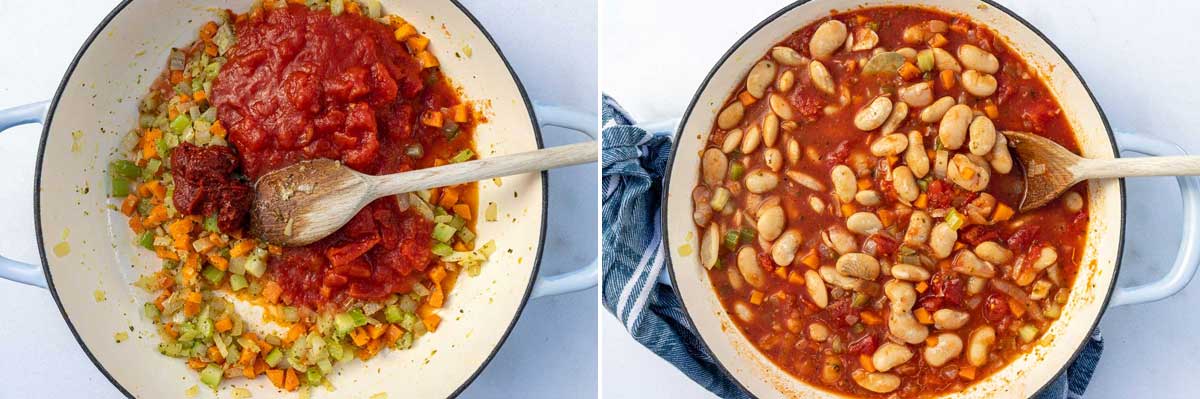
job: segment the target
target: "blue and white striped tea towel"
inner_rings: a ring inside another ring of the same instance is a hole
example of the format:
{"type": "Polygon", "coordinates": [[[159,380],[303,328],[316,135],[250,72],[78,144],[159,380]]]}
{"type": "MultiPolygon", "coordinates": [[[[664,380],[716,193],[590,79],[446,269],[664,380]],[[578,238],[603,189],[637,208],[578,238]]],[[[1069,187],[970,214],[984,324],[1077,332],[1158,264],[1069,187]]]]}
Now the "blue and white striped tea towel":
{"type": "MultiPolygon", "coordinates": [[[[672,364],[691,379],[719,397],[732,399],[752,397],[724,373],[698,338],[696,331],[684,314],[683,307],[671,288],[657,282],[664,273],[667,254],[661,242],[660,207],[663,180],[671,148],[670,132],[649,132],[636,126],[628,114],[607,94],[603,99],[602,119],[603,123],[602,179],[603,305],[623,323],[635,340],[672,364]]],[[[1102,352],[1103,342],[1097,329],[1075,361],[1064,373],[1037,395],[1036,399],[1069,399],[1082,398],[1102,352]]]]}

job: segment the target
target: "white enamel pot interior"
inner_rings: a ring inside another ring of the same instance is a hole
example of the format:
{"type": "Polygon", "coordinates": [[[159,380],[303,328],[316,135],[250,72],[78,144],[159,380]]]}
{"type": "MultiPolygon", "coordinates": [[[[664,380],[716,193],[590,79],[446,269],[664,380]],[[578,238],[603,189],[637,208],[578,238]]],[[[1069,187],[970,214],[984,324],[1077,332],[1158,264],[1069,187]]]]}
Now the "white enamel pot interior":
{"type": "MultiPolygon", "coordinates": [[[[199,384],[198,376],[181,361],[158,354],[156,328],[139,314],[142,304],[154,298],[131,285],[139,276],[160,266],[152,253],[135,246],[124,217],[110,209],[105,177],[107,163],[118,154],[121,137],[136,124],[138,102],[164,64],[170,49],[190,43],[201,25],[214,18],[213,9],[247,10],[251,1],[181,1],[123,1],[101,24],[81,48],[46,113],[35,187],[35,219],[46,277],[0,257],[0,276],[36,285],[49,285],[66,321],[87,354],[116,387],[127,396],[153,398],[182,397],[186,388],[199,384]],[[115,344],[114,333],[128,332],[128,340],[115,344]],[[102,291],[107,299],[97,302],[95,292],[102,291]]],[[[499,248],[477,277],[462,277],[440,313],[445,320],[436,332],[422,337],[410,351],[386,351],[367,362],[342,363],[329,378],[336,390],[313,389],[314,397],[364,398],[383,391],[405,397],[451,397],[464,389],[499,349],[532,292],[554,294],[595,285],[595,266],[565,278],[549,278],[534,288],[545,230],[545,175],[536,173],[504,178],[500,187],[490,181],[480,183],[480,204],[495,202],[505,217],[500,221],[478,223],[479,242],[494,240],[499,248]]],[[[483,157],[529,151],[541,148],[540,130],[520,83],[489,36],[465,9],[453,1],[384,1],[384,11],[402,16],[432,39],[431,47],[446,74],[466,99],[480,103],[489,120],[477,128],[477,151],[483,157]],[[464,48],[470,48],[472,55],[459,57],[464,48]]],[[[216,394],[201,385],[200,397],[228,397],[234,387],[248,388],[255,397],[273,397],[279,392],[265,379],[227,381],[216,394]]],[[[40,121],[44,104],[0,112],[0,131],[12,124],[40,121]]],[[[563,121],[575,115],[555,109],[549,124],[594,130],[580,119],[563,121]]]]}
{"type": "MultiPolygon", "coordinates": [[[[725,370],[744,388],[758,397],[825,397],[838,395],[803,383],[772,363],[743,336],[722,307],[696,254],[700,235],[692,221],[691,191],[698,181],[699,157],[720,107],[761,55],[793,32],[836,11],[883,5],[920,5],[967,16],[999,33],[1041,74],[1059,100],[1079,140],[1083,156],[1091,158],[1114,158],[1118,149],[1104,116],[1079,75],[1064,57],[1042,34],[1011,12],[995,4],[973,0],[896,1],[816,0],[791,4],[753,28],[725,54],[695,94],[677,132],[665,198],[666,209],[663,213],[664,237],[668,247],[673,284],[700,336],[725,370]]],[[[1123,181],[1109,180],[1088,182],[1091,215],[1087,241],[1079,273],[1060,319],[1043,335],[1038,346],[998,372],[951,397],[977,398],[1008,397],[1029,397],[1044,387],[1070,363],[1097,323],[1114,289],[1123,236],[1123,181]]],[[[1186,243],[1174,270],[1164,281],[1138,289],[1118,290],[1114,303],[1127,304],[1159,299],[1179,291],[1195,270],[1196,250],[1186,243]]],[[[1147,153],[1171,153],[1171,146],[1158,142],[1148,145],[1143,137],[1122,137],[1132,147],[1145,148],[1147,153]]],[[[1185,197],[1185,219],[1194,220],[1195,181],[1180,179],[1185,197]]],[[[1185,244],[1189,233],[1195,228],[1185,227],[1185,244]]]]}

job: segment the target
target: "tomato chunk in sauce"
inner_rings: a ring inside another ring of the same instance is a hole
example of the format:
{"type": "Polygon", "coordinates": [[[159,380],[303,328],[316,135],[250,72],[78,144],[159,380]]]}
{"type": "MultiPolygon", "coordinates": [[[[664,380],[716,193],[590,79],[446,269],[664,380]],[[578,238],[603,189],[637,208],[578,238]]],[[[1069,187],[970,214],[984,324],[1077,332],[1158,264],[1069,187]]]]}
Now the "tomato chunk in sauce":
{"type": "Polygon", "coordinates": [[[829,391],[863,397],[926,398],[960,390],[994,373],[1038,343],[1066,304],[1079,267],[1088,218],[1086,186],[1075,187],[1045,208],[1016,213],[1023,190],[1021,172],[1006,144],[1003,131],[1024,131],[1048,137],[1078,154],[1076,139],[1053,94],[1021,58],[990,30],[963,17],[922,8],[880,7],[837,13],[793,33],[760,58],[723,106],[712,128],[700,167],[701,180],[693,191],[694,222],[702,233],[700,258],[723,305],[739,330],[767,357],[799,379],[829,391]]]}
{"type": "MultiPolygon", "coordinates": [[[[461,103],[437,68],[425,68],[394,36],[391,28],[367,17],[348,13],[337,16],[292,4],[285,8],[267,9],[238,21],[234,29],[237,40],[212,89],[212,101],[226,126],[244,172],[252,181],[268,172],[306,159],[323,158],[339,160],[359,172],[383,175],[431,166],[434,158],[443,159],[472,145],[471,124],[455,125],[453,131],[420,123],[419,116],[428,110],[439,111],[461,103]]],[[[284,248],[281,256],[270,257],[270,275],[283,287],[283,302],[317,308],[330,304],[342,304],[349,299],[378,300],[394,293],[407,293],[423,272],[437,260],[430,253],[432,223],[412,210],[403,209],[395,197],[374,200],[341,229],[325,239],[303,247],[284,248]]],[[[473,184],[463,188],[473,199],[473,184]]]]}

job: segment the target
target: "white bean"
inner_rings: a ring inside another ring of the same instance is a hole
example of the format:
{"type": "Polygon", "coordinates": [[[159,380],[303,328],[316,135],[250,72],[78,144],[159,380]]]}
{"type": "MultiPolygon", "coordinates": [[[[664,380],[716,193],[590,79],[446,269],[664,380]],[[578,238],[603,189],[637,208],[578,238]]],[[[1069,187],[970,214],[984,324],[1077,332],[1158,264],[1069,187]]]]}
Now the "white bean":
{"type": "Polygon", "coordinates": [[[932,219],[926,212],[919,210],[914,210],[909,219],[909,223],[904,237],[904,241],[907,245],[914,246],[919,246],[923,244],[929,239],[931,231],[932,219]]]}
{"type": "Polygon", "coordinates": [[[961,75],[961,82],[964,89],[969,93],[977,97],[986,97],[992,95],[997,89],[998,83],[994,76],[973,70],[966,70],[961,75]]]}
{"type": "Polygon", "coordinates": [[[825,190],[824,184],[812,176],[802,172],[793,170],[785,172],[788,178],[794,182],[811,190],[820,192],[825,190]]]}
{"type": "Polygon", "coordinates": [[[772,241],[779,237],[785,227],[786,219],[783,209],[779,205],[775,205],[762,209],[758,213],[758,218],[756,227],[758,232],[759,237],[767,241],[772,241]]]}
{"type": "Polygon", "coordinates": [[[930,234],[929,240],[929,244],[933,256],[937,259],[943,259],[948,257],[952,252],[954,244],[957,239],[957,232],[953,229],[945,222],[941,222],[934,226],[930,234]]]}
{"type": "Polygon", "coordinates": [[[762,140],[764,145],[768,147],[774,147],[778,139],[779,127],[780,124],[779,117],[772,113],[768,113],[764,118],[762,124],[762,140]]]}
{"type": "Polygon", "coordinates": [[[709,148],[703,152],[701,170],[704,184],[713,187],[720,185],[725,178],[728,166],[728,159],[721,150],[714,148],[709,148]]]}
{"type": "Polygon", "coordinates": [[[772,58],[783,65],[792,66],[801,66],[809,62],[809,60],[794,49],[783,46],[776,46],[771,51],[772,58]]]}
{"type": "Polygon", "coordinates": [[[818,308],[824,309],[828,304],[828,294],[824,282],[816,271],[810,269],[805,271],[805,287],[809,297],[818,308]]]}
{"type": "Polygon", "coordinates": [[[917,344],[923,342],[928,336],[928,328],[924,325],[920,324],[912,314],[911,309],[916,300],[916,292],[911,283],[893,279],[888,281],[884,285],[884,292],[890,302],[890,310],[888,318],[888,328],[892,335],[904,342],[911,344],[917,344]]]}
{"type": "Polygon", "coordinates": [[[737,267],[725,267],[728,280],[730,283],[730,285],[735,291],[740,292],[744,290],[746,286],[746,283],[737,267]]]}
{"type": "Polygon", "coordinates": [[[947,172],[949,160],[949,151],[943,149],[935,151],[935,158],[933,166],[933,176],[940,179],[947,177],[947,172]]]}
{"type": "Polygon", "coordinates": [[[1041,271],[1054,264],[1057,262],[1058,254],[1054,247],[1047,245],[1048,246],[1043,246],[1039,252],[1038,257],[1033,262],[1034,270],[1041,271]]]}
{"type": "Polygon", "coordinates": [[[1009,263],[1013,257],[1013,253],[999,244],[993,241],[985,241],[975,247],[974,252],[979,258],[991,263],[999,265],[1003,265],[1009,263]]]}
{"type": "Polygon", "coordinates": [[[820,198],[814,195],[809,195],[809,201],[810,207],[814,212],[819,214],[823,212],[826,205],[824,201],[820,198]]]}
{"type": "Polygon", "coordinates": [[[910,203],[916,200],[920,194],[920,190],[917,184],[912,171],[906,166],[900,166],[892,169],[892,175],[893,185],[900,199],[906,202],[910,203]]]}
{"type": "Polygon", "coordinates": [[[814,322],[809,325],[808,331],[809,337],[813,340],[817,342],[825,342],[828,338],[830,334],[829,328],[823,324],[819,322],[814,322]]]}
{"type": "Polygon", "coordinates": [[[764,162],[771,170],[776,172],[780,171],[783,166],[783,156],[780,150],[773,148],[766,148],[763,153],[764,162]]]}
{"type": "Polygon", "coordinates": [[[918,116],[921,121],[927,123],[933,123],[941,120],[947,111],[957,103],[951,96],[943,96],[935,101],[927,107],[921,110],[918,116]]]}
{"type": "Polygon", "coordinates": [[[887,135],[881,137],[871,144],[869,148],[872,155],[879,157],[885,157],[898,155],[906,149],[908,145],[908,138],[903,134],[896,133],[887,135]]]}
{"type": "Polygon", "coordinates": [[[969,138],[968,147],[970,152],[976,155],[983,156],[989,154],[996,141],[996,129],[991,119],[983,115],[974,117],[969,127],[969,138]]]}
{"type": "Polygon", "coordinates": [[[861,253],[849,253],[840,256],[836,262],[836,270],[843,275],[869,280],[873,280],[879,276],[880,272],[880,266],[879,261],[869,255],[861,253]]]}
{"type": "Polygon", "coordinates": [[[715,222],[708,225],[701,239],[700,249],[700,256],[702,264],[706,269],[710,269],[715,266],[719,259],[719,254],[721,243],[720,229],[715,222]]]}
{"type": "Polygon", "coordinates": [[[911,170],[913,174],[916,178],[922,178],[927,175],[930,169],[930,165],[929,158],[924,145],[924,136],[919,132],[914,130],[909,132],[907,136],[908,142],[908,146],[905,152],[905,162],[911,170]]]}
{"type": "Polygon", "coordinates": [[[909,105],[903,102],[899,102],[894,105],[891,113],[880,129],[882,134],[887,135],[896,131],[906,118],[909,112],[909,105]]]}
{"type": "Polygon", "coordinates": [[[781,92],[787,93],[791,91],[795,84],[795,76],[793,70],[786,70],[778,77],[775,83],[775,88],[781,92]]]}
{"type": "Polygon", "coordinates": [[[987,167],[986,163],[975,161],[963,154],[956,154],[950,161],[947,171],[947,177],[954,183],[966,190],[977,192],[984,190],[987,186],[990,180],[990,172],[987,167]]]}
{"type": "Polygon", "coordinates": [[[1012,168],[1013,162],[1007,143],[1007,139],[1005,135],[997,132],[996,140],[988,159],[992,169],[1001,174],[1006,174],[1010,172],[1012,168]]]}
{"type": "Polygon", "coordinates": [[[859,386],[870,391],[877,393],[889,393],[899,388],[901,381],[899,377],[891,373],[868,372],[862,369],[858,369],[852,372],[852,377],[859,386]]]}
{"type": "Polygon", "coordinates": [[[835,267],[827,266],[821,266],[818,270],[818,272],[824,282],[844,290],[857,291],[862,289],[866,281],[859,278],[845,275],[837,271],[835,267]]]}
{"type": "Polygon", "coordinates": [[[778,117],[786,120],[790,120],[794,119],[794,114],[791,107],[783,97],[777,94],[771,94],[769,97],[769,104],[771,109],[778,117]]]}
{"type": "Polygon", "coordinates": [[[760,194],[772,190],[778,185],[779,181],[778,175],[768,170],[761,169],[757,169],[747,174],[745,178],[745,186],[748,191],[756,194],[760,194]]]}
{"type": "Polygon", "coordinates": [[[932,318],[936,329],[945,331],[958,329],[966,325],[970,318],[969,314],[965,312],[947,308],[943,308],[933,313],[932,318]]]}
{"type": "Polygon", "coordinates": [[[815,61],[810,62],[808,67],[811,80],[813,84],[818,90],[830,95],[836,95],[836,88],[832,76],[824,65],[819,61],[815,61]]]}
{"type": "Polygon", "coordinates": [[[746,130],[742,140],[740,149],[743,154],[752,154],[759,146],[762,140],[762,135],[761,131],[757,125],[753,125],[746,130]]]}
{"type": "Polygon", "coordinates": [[[930,272],[919,266],[901,263],[892,266],[890,270],[892,277],[905,281],[918,282],[928,281],[931,277],[930,272]]]}
{"type": "Polygon", "coordinates": [[[893,106],[892,102],[889,98],[881,96],[874,99],[856,113],[853,122],[856,128],[863,131],[870,131],[880,127],[886,120],[890,114],[893,106]]]}
{"type": "Polygon", "coordinates": [[[961,104],[953,105],[943,116],[938,127],[939,139],[945,148],[951,150],[957,150],[963,145],[966,139],[969,125],[973,117],[973,112],[967,105],[961,104]]]}
{"type": "Polygon", "coordinates": [[[754,98],[762,98],[765,92],[775,78],[777,68],[775,63],[768,60],[761,60],[751,70],[748,75],[746,81],[746,89],[754,98]]]}
{"type": "Polygon", "coordinates": [[[738,251],[736,259],[738,268],[746,282],[756,288],[761,288],[765,286],[767,277],[766,273],[758,263],[757,256],[757,251],[751,246],[744,246],[738,251]]]}
{"type": "Polygon", "coordinates": [[[874,234],[883,228],[882,223],[878,217],[874,213],[866,212],[856,212],[846,219],[846,228],[852,232],[863,235],[867,235],[874,234]]]}
{"type": "Polygon", "coordinates": [[[999,69],[999,61],[994,55],[976,46],[968,44],[964,44],[959,47],[957,51],[957,55],[963,66],[969,69],[991,74],[996,73],[999,69]]]}
{"type": "Polygon", "coordinates": [[[930,366],[939,367],[944,365],[961,354],[963,347],[963,343],[961,339],[958,335],[951,333],[941,333],[936,338],[936,344],[932,346],[927,346],[924,350],[924,359],[930,366]]]}
{"type": "Polygon", "coordinates": [[[831,178],[835,194],[840,202],[847,203],[854,199],[857,189],[857,180],[852,170],[847,165],[836,165],[831,172],[831,178]]]}
{"type": "Polygon", "coordinates": [[[848,33],[846,25],[840,21],[836,20],[830,20],[820,24],[813,34],[809,44],[810,53],[814,58],[823,59],[828,57],[836,51],[845,43],[848,33]]]}
{"type": "Polygon", "coordinates": [[[750,307],[745,303],[740,301],[734,302],[734,311],[737,317],[744,322],[748,323],[754,321],[754,314],[750,307]]]}
{"type": "Polygon", "coordinates": [[[882,203],[882,197],[878,191],[872,190],[865,190],[857,192],[854,196],[854,200],[861,205],[866,206],[877,206],[882,203]]]}
{"type": "Polygon", "coordinates": [[[908,361],[913,357],[913,353],[907,347],[890,342],[885,342],[877,348],[872,357],[872,363],[875,369],[881,372],[885,372],[908,361]]]}
{"type": "Polygon", "coordinates": [[[822,232],[822,238],[826,245],[833,249],[840,254],[844,254],[858,251],[858,245],[853,235],[843,227],[839,225],[833,225],[822,232]]]}
{"type": "Polygon", "coordinates": [[[726,130],[734,128],[743,118],[745,109],[742,103],[737,100],[726,107],[717,117],[718,127],[726,130]]]}
{"type": "Polygon", "coordinates": [[[794,261],[795,255],[799,247],[801,238],[801,233],[797,230],[793,229],[789,229],[781,235],[772,247],[771,252],[772,258],[775,263],[780,266],[790,265],[794,261]]]}
{"type": "Polygon", "coordinates": [[[792,138],[789,138],[787,144],[787,153],[786,153],[789,164],[794,165],[798,164],[800,160],[801,154],[799,142],[792,138]]]}
{"type": "Polygon", "coordinates": [[[934,56],[935,66],[937,70],[950,70],[956,72],[961,72],[962,69],[955,57],[945,50],[941,48],[933,48],[932,51],[934,56]]]}
{"type": "Polygon", "coordinates": [[[1063,205],[1066,210],[1073,213],[1081,211],[1083,207],[1083,200],[1082,196],[1078,192],[1070,191],[1063,195],[1062,200],[1063,205]]]}
{"type": "Polygon", "coordinates": [[[971,276],[986,278],[992,278],[997,274],[993,265],[978,258],[973,252],[966,250],[961,250],[955,256],[952,261],[952,270],[971,276]]]}
{"type": "Polygon", "coordinates": [[[856,30],[853,35],[853,44],[850,49],[852,51],[857,51],[870,50],[878,44],[879,40],[878,34],[873,30],[864,27],[856,30]]]}
{"type": "Polygon", "coordinates": [[[977,328],[971,333],[968,340],[967,353],[968,362],[975,367],[981,367],[987,363],[991,347],[994,343],[996,338],[994,329],[990,326],[985,325],[977,328]]]}
{"type": "Polygon", "coordinates": [[[722,151],[727,154],[739,149],[740,147],[743,136],[743,130],[739,128],[729,131],[726,135],[722,145],[722,151]]]}
{"type": "Polygon", "coordinates": [[[932,88],[930,82],[922,82],[899,88],[897,92],[899,100],[913,107],[922,107],[930,105],[934,101],[932,88]]]}

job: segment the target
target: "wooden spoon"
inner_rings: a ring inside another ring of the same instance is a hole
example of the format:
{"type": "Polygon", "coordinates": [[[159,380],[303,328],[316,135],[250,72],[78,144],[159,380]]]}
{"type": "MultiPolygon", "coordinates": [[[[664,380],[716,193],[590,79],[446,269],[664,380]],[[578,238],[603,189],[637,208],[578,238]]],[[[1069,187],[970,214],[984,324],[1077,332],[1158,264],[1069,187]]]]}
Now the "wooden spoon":
{"type": "Polygon", "coordinates": [[[587,142],[516,154],[494,157],[387,175],[376,176],[359,173],[334,160],[324,159],[304,161],[263,175],[255,185],[256,196],[251,212],[251,232],[266,241],[285,246],[300,246],[314,242],[331,234],[344,225],[366,205],[376,199],[385,196],[549,169],[591,162],[597,159],[597,142],[587,142]]]}
{"type": "Polygon", "coordinates": [[[1091,179],[1145,176],[1165,176],[1200,175],[1200,156],[1173,156],[1107,159],[1094,159],[1082,158],[1049,139],[1039,136],[1022,132],[1005,131],[1006,138],[1015,148],[1020,162],[1024,170],[1024,197],[1020,206],[1021,212],[1037,208],[1055,199],[1066,190],[1078,182],[1091,179]]]}

